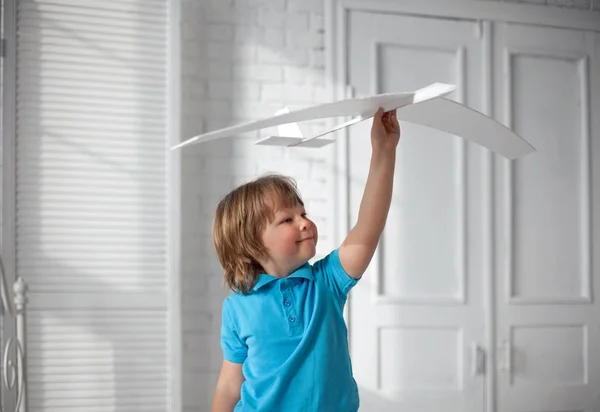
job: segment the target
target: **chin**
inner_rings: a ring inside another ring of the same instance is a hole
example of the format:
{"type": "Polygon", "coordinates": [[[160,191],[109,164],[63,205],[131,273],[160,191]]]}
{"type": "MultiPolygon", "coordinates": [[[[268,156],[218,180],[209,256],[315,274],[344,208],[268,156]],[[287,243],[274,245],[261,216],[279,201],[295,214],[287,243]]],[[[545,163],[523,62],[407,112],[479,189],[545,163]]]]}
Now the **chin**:
{"type": "Polygon", "coordinates": [[[311,259],[316,255],[316,242],[311,245],[305,244],[303,249],[305,250],[300,249],[299,252],[298,256],[302,256],[302,260],[306,262],[311,259]]]}
{"type": "Polygon", "coordinates": [[[309,261],[311,259],[316,255],[316,251],[313,249],[309,251],[307,251],[304,253],[299,254],[298,256],[304,263],[309,261]]]}

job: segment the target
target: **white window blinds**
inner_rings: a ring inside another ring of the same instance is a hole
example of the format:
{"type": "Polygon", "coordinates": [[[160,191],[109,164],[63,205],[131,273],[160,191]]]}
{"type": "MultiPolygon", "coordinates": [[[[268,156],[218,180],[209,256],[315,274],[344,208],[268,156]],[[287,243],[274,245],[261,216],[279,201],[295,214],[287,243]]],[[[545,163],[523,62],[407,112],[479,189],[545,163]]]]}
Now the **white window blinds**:
{"type": "Polygon", "coordinates": [[[167,270],[167,100],[168,0],[19,0],[17,4],[16,167],[16,270],[29,283],[28,356],[28,406],[30,412],[139,412],[168,411],[167,270]]]}

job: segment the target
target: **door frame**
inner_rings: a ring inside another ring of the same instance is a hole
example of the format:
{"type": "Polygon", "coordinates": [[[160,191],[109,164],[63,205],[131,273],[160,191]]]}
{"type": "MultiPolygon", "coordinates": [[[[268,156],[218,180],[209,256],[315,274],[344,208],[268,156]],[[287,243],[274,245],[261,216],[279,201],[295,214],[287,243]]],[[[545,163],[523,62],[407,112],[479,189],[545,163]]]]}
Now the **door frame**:
{"type": "MultiPolygon", "coordinates": [[[[600,31],[600,10],[583,10],[518,3],[507,3],[496,1],[472,0],[401,0],[324,0],[325,48],[325,73],[326,85],[331,101],[352,97],[352,89],[348,85],[347,52],[348,14],[353,11],[382,12],[433,18],[471,20],[479,23],[479,32],[483,40],[482,103],[483,113],[493,117],[493,107],[492,26],[494,22],[504,22],[582,30],[600,31]]],[[[497,411],[495,373],[489,373],[496,361],[496,322],[495,318],[496,296],[494,261],[494,206],[493,202],[494,156],[491,151],[484,151],[480,173],[484,176],[481,190],[483,210],[481,224],[484,229],[483,284],[486,329],[485,334],[486,364],[484,378],[485,412],[497,411]]],[[[331,174],[334,180],[333,224],[335,244],[341,244],[352,225],[349,212],[348,133],[346,128],[337,132],[337,143],[330,153],[331,174]]],[[[344,313],[348,327],[348,336],[351,336],[350,321],[352,314],[351,299],[348,300],[344,313]]]]}
{"type": "MultiPolygon", "coordinates": [[[[2,186],[1,190],[0,249],[6,283],[10,289],[6,292],[12,296],[12,287],[16,280],[16,235],[15,231],[16,203],[16,150],[14,137],[16,129],[16,50],[12,45],[16,44],[17,32],[16,33],[17,9],[15,0],[3,0],[3,13],[0,15],[4,38],[2,40],[2,63],[3,67],[2,78],[2,114],[3,120],[0,135],[2,148],[1,161],[1,178],[2,186]]],[[[3,321],[0,347],[3,351],[7,346],[8,342],[13,336],[12,332],[15,328],[15,320],[13,316],[2,315],[3,321]]],[[[0,397],[0,406],[5,410],[15,410],[16,400],[10,396],[0,397]]],[[[23,379],[25,384],[25,390],[20,409],[27,410],[27,376],[25,368],[23,379]]],[[[9,394],[3,383],[0,394],[9,394]]],[[[27,352],[23,357],[26,365],[27,352]]]]}
{"type": "MultiPolygon", "coordinates": [[[[181,215],[182,193],[182,174],[181,170],[182,158],[181,151],[174,151],[168,150],[167,167],[167,189],[168,193],[167,216],[167,275],[168,287],[167,295],[168,307],[168,328],[169,334],[167,338],[168,352],[168,364],[170,375],[168,404],[171,412],[182,412],[184,408],[184,402],[183,383],[185,379],[183,364],[184,351],[183,347],[182,282],[181,256],[182,244],[182,222],[181,215]]],[[[168,149],[181,142],[181,94],[182,57],[181,46],[181,19],[182,0],[168,0],[168,47],[166,51],[169,57],[167,73],[168,130],[165,146],[168,149]]]]}

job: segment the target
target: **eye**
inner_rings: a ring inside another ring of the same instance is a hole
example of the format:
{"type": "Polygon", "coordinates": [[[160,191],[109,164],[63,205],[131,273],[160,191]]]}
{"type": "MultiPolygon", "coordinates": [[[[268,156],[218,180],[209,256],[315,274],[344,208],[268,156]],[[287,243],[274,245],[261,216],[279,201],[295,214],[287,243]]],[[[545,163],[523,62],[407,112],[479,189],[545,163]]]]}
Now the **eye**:
{"type": "Polygon", "coordinates": [[[280,223],[290,223],[294,220],[291,218],[286,218],[280,223]]]}

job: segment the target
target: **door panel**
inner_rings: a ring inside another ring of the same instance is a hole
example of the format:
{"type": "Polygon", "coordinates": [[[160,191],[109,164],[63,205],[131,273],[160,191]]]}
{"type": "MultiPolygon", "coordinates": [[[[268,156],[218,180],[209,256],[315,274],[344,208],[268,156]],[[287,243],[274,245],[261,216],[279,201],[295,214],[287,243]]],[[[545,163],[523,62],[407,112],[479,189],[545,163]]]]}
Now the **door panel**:
{"type": "Polygon", "coordinates": [[[498,359],[498,412],[534,411],[600,411],[600,305],[597,300],[600,289],[599,274],[592,249],[597,249],[600,213],[598,205],[600,152],[598,119],[599,115],[600,73],[598,35],[589,32],[497,23],[494,37],[495,85],[497,116],[537,147],[537,153],[512,162],[500,159],[496,163],[496,280],[498,359]]]}
{"type": "MultiPolygon", "coordinates": [[[[387,224],[376,255],[363,278],[350,297],[350,340],[355,374],[361,393],[362,410],[392,411],[405,410],[461,412],[482,411],[484,407],[482,371],[475,366],[481,364],[482,344],[484,340],[484,314],[482,298],[482,275],[481,174],[476,171],[480,169],[484,150],[459,138],[421,126],[402,123],[402,137],[398,151],[393,200],[387,224]]],[[[415,90],[434,82],[456,83],[459,89],[450,97],[478,109],[481,105],[482,42],[476,22],[352,12],[349,17],[348,60],[349,82],[357,96],[415,90]]],[[[349,128],[348,144],[349,190],[351,221],[355,222],[368,171],[370,156],[370,121],[349,128]]]]}

